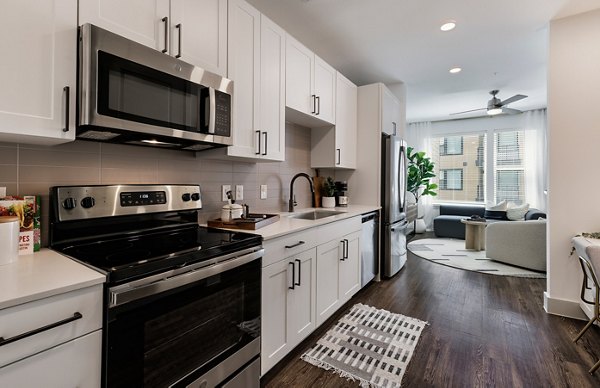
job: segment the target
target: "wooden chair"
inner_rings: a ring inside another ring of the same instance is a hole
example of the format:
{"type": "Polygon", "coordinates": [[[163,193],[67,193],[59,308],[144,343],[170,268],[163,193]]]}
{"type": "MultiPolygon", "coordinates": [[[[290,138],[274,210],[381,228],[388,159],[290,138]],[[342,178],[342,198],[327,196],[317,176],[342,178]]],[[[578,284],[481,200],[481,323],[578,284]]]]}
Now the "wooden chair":
{"type": "MultiPolygon", "coordinates": [[[[583,278],[581,292],[581,298],[585,303],[594,305],[594,309],[593,316],[573,341],[574,342],[578,341],[587,330],[593,325],[596,320],[600,321],[600,285],[592,264],[588,258],[580,255],[578,257],[583,274],[583,278]],[[592,290],[589,286],[589,279],[591,279],[594,284],[595,292],[594,300],[591,301],[587,299],[585,294],[586,290],[592,290]]],[[[600,360],[595,363],[589,371],[592,375],[600,366],[600,360]]]]}

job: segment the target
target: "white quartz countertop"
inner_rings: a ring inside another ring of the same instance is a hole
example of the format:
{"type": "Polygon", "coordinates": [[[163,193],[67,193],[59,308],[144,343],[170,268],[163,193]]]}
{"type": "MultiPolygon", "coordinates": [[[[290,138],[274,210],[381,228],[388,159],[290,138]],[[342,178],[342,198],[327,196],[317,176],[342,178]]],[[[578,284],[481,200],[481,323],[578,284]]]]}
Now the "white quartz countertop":
{"type": "MultiPolygon", "coordinates": [[[[375,211],[381,209],[377,206],[357,205],[349,205],[348,207],[324,208],[313,208],[299,209],[292,213],[285,212],[279,213],[280,217],[279,221],[256,230],[226,229],[237,231],[262,235],[263,240],[268,240],[306,229],[330,223],[375,211]],[[322,211],[332,211],[343,212],[332,216],[323,218],[316,220],[297,219],[289,216],[301,213],[315,210],[322,211]]],[[[262,213],[258,212],[252,211],[252,213],[262,213]]],[[[273,212],[266,212],[272,215],[273,212]]]]}
{"type": "Polygon", "coordinates": [[[105,282],[106,276],[50,249],[43,249],[33,254],[19,256],[16,262],[0,265],[0,309],[6,308],[55,295],[105,282]]]}

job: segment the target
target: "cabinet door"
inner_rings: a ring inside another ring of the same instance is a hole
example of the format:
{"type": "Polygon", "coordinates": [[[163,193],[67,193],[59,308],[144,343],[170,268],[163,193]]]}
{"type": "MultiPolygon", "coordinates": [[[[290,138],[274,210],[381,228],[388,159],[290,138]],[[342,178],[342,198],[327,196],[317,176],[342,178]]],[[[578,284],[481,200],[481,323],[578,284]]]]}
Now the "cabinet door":
{"type": "Polygon", "coordinates": [[[171,44],[170,54],[187,62],[223,76],[227,76],[227,0],[171,0],[170,40],[171,44]]]}
{"type": "Polygon", "coordinates": [[[292,339],[292,347],[296,346],[314,330],[316,326],[315,313],[316,289],[315,285],[316,277],[316,249],[313,248],[298,255],[290,257],[287,261],[292,262],[295,267],[295,284],[288,300],[289,324],[289,329],[292,339]]]}
{"type": "Polygon", "coordinates": [[[337,71],[320,58],[315,55],[314,66],[314,87],[313,92],[316,97],[316,115],[319,119],[335,125],[335,104],[336,82],[337,71]]]}
{"type": "Polygon", "coordinates": [[[261,135],[263,143],[262,147],[267,150],[264,159],[281,161],[285,160],[285,73],[286,66],[285,57],[285,31],[262,14],[261,23],[260,66],[261,71],[260,82],[260,123],[261,135]]]}
{"type": "Polygon", "coordinates": [[[356,142],[357,136],[357,106],[358,87],[339,73],[337,73],[336,88],[336,103],[335,148],[335,167],[356,168],[356,158],[357,146],[356,142]]]}
{"type": "Polygon", "coordinates": [[[339,268],[342,252],[341,248],[342,244],[338,238],[327,243],[317,246],[317,267],[316,298],[317,326],[321,325],[324,321],[328,318],[341,306],[341,302],[339,294],[339,268]]]}
{"type": "Polygon", "coordinates": [[[286,106],[300,112],[312,115],[316,112],[315,100],[312,92],[312,88],[314,77],[314,54],[299,42],[289,35],[286,35],[286,106]]]}
{"type": "Polygon", "coordinates": [[[290,288],[294,280],[291,275],[291,268],[294,264],[286,260],[282,260],[262,269],[262,277],[261,304],[262,308],[261,317],[261,374],[265,373],[288,353],[292,348],[292,334],[289,330],[287,306],[288,306],[291,292],[290,288]]]}
{"type": "Polygon", "coordinates": [[[263,137],[259,128],[258,118],[260,102],[260,13],[243,0],[230,0],[229,5],[228,60],[229,78],[234,81],[232,129],[234,146],[228,148],[228,155],[255,158],[260,157],[264,150],[258,148],[263,137]]]}
{"type": "Polygon", "coordinates": [[[343,237],[346,251],[345,254],[346,258],[340,263],[339,278],[339,284],[340,288],[339,293],[342,304],[348,301],[360,288],[360,232],[356,231],[343,237]]]}
{"type": "Polygon", "coordinates": [[[79,0],[79,24],[91,23],[142,44],[158,50],[169,50],[169,45],[165,36],[165,28],[170,29],[169,10],[169,0],[130,0],[126,1],[116,0],[79,0]]]}
{"type": "Polygon", "coordinates": [[[382,86],[382,97],[383,101],[382,112],[382,132],[391,135],[395,135],[399,134],[398,129],[399,124],[398,120],[400,111],[399,104],[396,98],[391,92],[391,91],[384,86],[382,86]]]}
{"type": "Polygon", "coordinates": [[[101,377],[101,359],[102,351],[101,346],[102,334],[99,330],[86,335],[4,367],[0,369],[0,387],[40,387],[55,388],[72,387],[91,388],[100,387],[101,377]]]}
{"type": "Polygon", "coordinates": [[[73,140],[75,136],[77,25],[77,0],[60,0],[48,1],[24,0],[2,2],[4,18],[0,26],[0,49],[3,54],[0,66],[0,141],[6,141],[43,144],[57,144],[73,140]]]}

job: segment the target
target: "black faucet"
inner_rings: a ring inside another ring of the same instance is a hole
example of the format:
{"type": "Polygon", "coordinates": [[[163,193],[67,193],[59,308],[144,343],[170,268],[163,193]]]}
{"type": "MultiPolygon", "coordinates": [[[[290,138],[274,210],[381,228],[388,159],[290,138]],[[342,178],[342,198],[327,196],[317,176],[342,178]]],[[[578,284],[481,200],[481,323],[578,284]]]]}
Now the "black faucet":
{"type": "Polygon", "coordinates": [[[311,193],[313,194],[311,195],[312,201],[312,207],[316,207],[315,206],[314,185],[312,179],[308,174],[304,173],[297,173],[292,179],[290,185],[290,196],[288,210],[289,212],[293,212],[294,208],[297,204],[294,198],[293,190],[293,186],[295,181],[298,177],[304,177],[309,181],[311,193]]]}

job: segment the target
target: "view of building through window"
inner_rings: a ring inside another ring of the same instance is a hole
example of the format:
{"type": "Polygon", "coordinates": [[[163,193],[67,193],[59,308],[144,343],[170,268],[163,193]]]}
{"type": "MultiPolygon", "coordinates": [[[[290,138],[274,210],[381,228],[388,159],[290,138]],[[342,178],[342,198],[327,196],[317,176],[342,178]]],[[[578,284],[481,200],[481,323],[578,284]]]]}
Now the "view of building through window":
{"type": "Polygon", "coordinates": [[[524,132],[523,131],[498,131],[489,135],[485,132],[457,135],[440,136],[433,138],[432,160],[436,167],[436,182],[439,186],[436,202],[490,202],[497,203],[503,200],[511,201],[520,204],[525,202],[524,132]],[[488,173],[493,174],[493,180],[488,181],[488,173]],[[493,141],[488,142],[488,136],[493,136],[493,141]]]}

